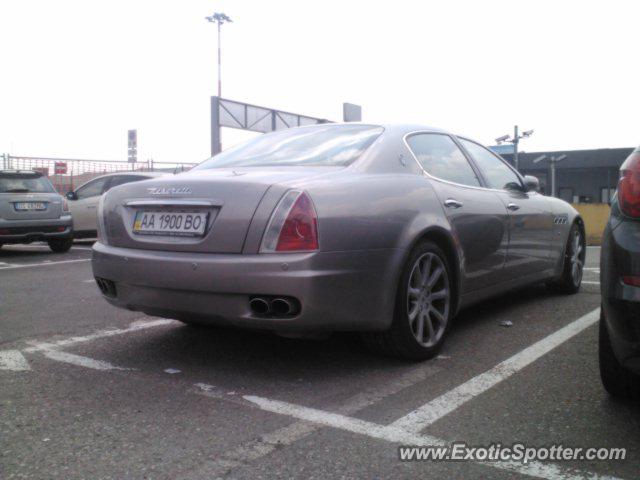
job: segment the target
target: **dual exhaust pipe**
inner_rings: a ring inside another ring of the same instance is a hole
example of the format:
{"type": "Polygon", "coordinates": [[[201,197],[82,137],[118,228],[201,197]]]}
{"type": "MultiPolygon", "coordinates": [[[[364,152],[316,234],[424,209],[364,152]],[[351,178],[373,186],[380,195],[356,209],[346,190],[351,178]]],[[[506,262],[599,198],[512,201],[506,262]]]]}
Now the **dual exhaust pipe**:
{"type": "Polygon", "coordinates": [[[297,302],[291,299],[280,297],[271,298],[261,297],[252,297],[249,303],[252,313],[261,316],[273,315],[274,316],[286,316],[296,314],[299,310],[297,302]]]}

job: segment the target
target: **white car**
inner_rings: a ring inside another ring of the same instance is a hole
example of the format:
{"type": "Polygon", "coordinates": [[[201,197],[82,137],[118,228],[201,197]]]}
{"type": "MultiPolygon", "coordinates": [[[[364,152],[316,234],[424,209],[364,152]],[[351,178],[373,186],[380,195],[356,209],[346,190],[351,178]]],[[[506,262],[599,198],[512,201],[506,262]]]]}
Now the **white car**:
{"type": "Polygon", "coordinates": [[[116,186],[128,183],[160,177],[168,174],[164,172],[144,172],[132,171],[130,172],[122,172],[104,175],[93,179],[85,183],[76,189],[67,193],[66,195],[73,220],[74,228],[74,237],[78,238],[87,237],[95,237],[97,229],[97,209],[101,195],[116,186]]]}

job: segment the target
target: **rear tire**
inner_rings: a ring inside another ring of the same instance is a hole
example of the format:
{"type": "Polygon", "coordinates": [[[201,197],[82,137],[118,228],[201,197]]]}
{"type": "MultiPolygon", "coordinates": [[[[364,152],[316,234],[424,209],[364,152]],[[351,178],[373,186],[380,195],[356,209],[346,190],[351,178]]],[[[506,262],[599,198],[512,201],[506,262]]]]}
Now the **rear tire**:
{"type": "Polygon", "coordinates": [[[69,251],[73,244],[73,237],[66,237],[68,238],[52,239],[48,240],[47,242],[51,250],[56,253],[64,253],[69,251]]]}
{"type": "Polygon", "coordinates": [[[437,245],[429,241],[422,241],[413,249],[403,269],[397,289],[394,316],[391,327],[387,331],[362,333],[362,337],[366,346],[376,352],[404,359],[422,361],[436,356],[442,347],[452,317],[453,292],[451,278],[451,270],[446,255],[437,245]]]}
{"type": "Polygon", "coordinates": [[[551,290],[559,293],[570,294],[576,294],[580,289],[583,275],[586,251],[584,235],[578,224],[574,223],[571,228],[565,248],[562,274],[560,278],[547,283],[547,287],[551,290]]]}
{"type": "Polygon", "coordinates": [[[601,379],[605,389],[612,397],[639,400],[640,400],[640,376],[637,375],[624,368],[617,359],[611,345],[611,341],[606,327],[603,314],[601,309],[601,315],[599,329],[599,363],[601,379]]]}

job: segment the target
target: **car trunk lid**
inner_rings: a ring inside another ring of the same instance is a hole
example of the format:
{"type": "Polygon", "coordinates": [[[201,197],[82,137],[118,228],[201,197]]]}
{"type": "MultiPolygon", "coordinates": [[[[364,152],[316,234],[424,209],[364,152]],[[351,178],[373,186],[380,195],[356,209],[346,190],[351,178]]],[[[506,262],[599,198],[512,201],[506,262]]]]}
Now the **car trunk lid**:
{"type": "Polygon", "coordinates": [[[263,167],[259,168],[215,169],[202,170],[125,185],[108,193],[103,205],[106,239],[110,245],[126,248],[211,253],[241,253],[250,224],[257,208],[268,190],[276,183],[286,188],[287,184],[338,170],[342,167],[263,167]],[[159,230],[159,222],[178,219],[173,223],[192,221],[197,217],[207,220],[202,233],[193,229],[187,233],[174,231],[170,234],[148,232],[141,233],[140,228],[147,228],[153,215],[154,229],[159,230]]]}

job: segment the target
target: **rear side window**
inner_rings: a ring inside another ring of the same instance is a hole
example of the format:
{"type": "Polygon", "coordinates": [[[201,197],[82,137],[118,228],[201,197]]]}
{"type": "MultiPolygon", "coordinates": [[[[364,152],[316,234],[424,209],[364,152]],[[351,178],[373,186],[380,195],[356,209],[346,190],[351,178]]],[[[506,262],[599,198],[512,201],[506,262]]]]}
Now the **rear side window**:
{"type": "Polygon", "coordinates": [[[46,177],[34,175],[11,173],[0,173],[0,193],[53,193],[55,190],[50,182],[46,177]]]}
{"type": "Polygon", "coordinates": [[[480,182],[471,166],[462,152],[452,138],[444,134],[436,134],[426,133],[424,134],[416,134],[407,138],[407,143],[419,162],[423,169],[432,176],[440,179],[459,184],[471,186],[480,186],[480,182]]]}
{"type": "Polygon", "coordinates": [[[318,126],[295,128],[268,133],[226,150],[197,166],[193,170],[234,167],[297,166],[346,166],[356,160],[375,140],[383,131],[383,127],[367,125],[339,125],[326,124],[318,126]]]}
{"type": "Polygon", "coordinates": [[[522,190],[522,184],[519,178],[514,171],[510,168],[499,158],[487,149],[476,143],[465,139],[460,138],[459,140],[469,153],[474,160],[486,179],[490,188],[506,190],[522,190]]]}

